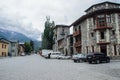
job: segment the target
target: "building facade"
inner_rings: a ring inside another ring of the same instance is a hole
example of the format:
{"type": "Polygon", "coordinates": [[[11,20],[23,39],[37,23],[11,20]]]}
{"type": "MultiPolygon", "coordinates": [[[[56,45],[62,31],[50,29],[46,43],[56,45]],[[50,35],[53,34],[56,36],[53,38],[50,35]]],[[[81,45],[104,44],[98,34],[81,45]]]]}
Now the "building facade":
{"type": "Polygon", "coordinates": [[[18,54],[18,41],[9,41],[9,47],[8,51],[11,56],[17,56],[18,54]]]}
{"type": "Polygon", "coordinates": [[[1,39],[0,40],[0,57],[4,57],[8,56],[8,48],[9,42],[7,40],[1,39]]]}
{"type": "Polygon", "coordinates": [[[66,41],[67,43],[67,37],[66,39],[67,35],[71,34],[70,33],[69,30],[70,26],[64,25],[56,25],[54,28],[54,37],[53,35],[54,42],[53,47],[53,51],[59,51],[64,54],[67,55],[68,55],[67,45],[66,41]]]}
{"type": "Polygon", "coordinates": [[[18,47],[18,55],[25,55],[25,47],[24,42],[19,42],[18,47]]]}
{"type": "Polygon", "coordinates": [[[71,56],[73,55],[73,35],[68,35],[67,38],[67,47],[68,55],[71,56]]]}
{"type": "Polygon", "coordinates": [[[70,25],[73,26],[73,41],[74,49],[74,53],[78,52],[79,53],[85,53],[87,54],[89,52],[102,52],[107,55],[113,57],[119,57],[120,55],[120,4],[116,3],[108,2],[105,2],[101,3],[93,5],[85,11],[87,13],[81,17],[73,23],[70,25]]]}

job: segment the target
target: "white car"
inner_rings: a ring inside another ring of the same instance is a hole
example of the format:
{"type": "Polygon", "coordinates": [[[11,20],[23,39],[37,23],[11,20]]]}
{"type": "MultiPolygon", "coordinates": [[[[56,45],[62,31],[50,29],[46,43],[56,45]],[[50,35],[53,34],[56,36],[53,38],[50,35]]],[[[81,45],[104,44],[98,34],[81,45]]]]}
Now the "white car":
{"type": "Polygon", "coordinates": [[[87,60],[86,54],[82,54],[78,53],[79,54],[75,54],[72,56],[72,60],[75,62],[82,62],[82,61],[86,62],[87,60]]]}
{"type": "Polygon", "coordinates": [[[70,59],[72,57],[70,56],[66,56],[63,54],[62,54],[58,56],[58,59],[70,59]]]}
{"type": "Polygon", "coordinates": [[[57,57],[59,56],[63,53],[57,52],[52,52],[50,56],[50,58],[55,59],[59,58],[57,57]]]}
{"type": "Polygon", "coordinates": [[[25,53],[21,53],[20,56],[25,56],[25,53]]]}

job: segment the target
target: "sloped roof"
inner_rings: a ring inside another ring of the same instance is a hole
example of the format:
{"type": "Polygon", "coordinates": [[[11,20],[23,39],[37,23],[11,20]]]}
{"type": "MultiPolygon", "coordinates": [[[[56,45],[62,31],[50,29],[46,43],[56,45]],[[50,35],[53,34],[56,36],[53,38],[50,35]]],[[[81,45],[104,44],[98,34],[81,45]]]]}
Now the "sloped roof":
{"type": "Polygon", "coordinates": [[[106,1],[105,2],[99,3],[93,5],[84,11],[86,12],[90,9],[95,6],[101,5],[106,3],[111,4],[120,5],[120,3],[117,3],[106,1]]]}
{"type": "Polygon", "coordinates": [[[9,44],[9,41],[3,38],[0,38],[0,42],[1,42],[9,44]]]}
{"type": "Polygon", "coordinates": [[[54,28],[54,29],[60,27],[71,27],[68,25],[56,25],[54,28]]]}
{"type": "MultiPolygon", "coordinates": [[[[100,14],[106,12],[106,13],[109,12],[113,13],[118,12],[120,12],[120,8],[116,8],[112,9],[104,9],[95,11],[88,14],[86,14],[77,19],[77,20],[70,25],[71,26],[73,26],[81,22],[87,18],[92,16],[96,14],[100,14]]],[[[105,2],[104,2],[96,4],[93,5],[86,10],[84,11],[86,12],[91,8],[94,6],[101,5],[106,3],[111,4],[120,5],[120,3],[116,3],[107,1],[105,2]]]]}

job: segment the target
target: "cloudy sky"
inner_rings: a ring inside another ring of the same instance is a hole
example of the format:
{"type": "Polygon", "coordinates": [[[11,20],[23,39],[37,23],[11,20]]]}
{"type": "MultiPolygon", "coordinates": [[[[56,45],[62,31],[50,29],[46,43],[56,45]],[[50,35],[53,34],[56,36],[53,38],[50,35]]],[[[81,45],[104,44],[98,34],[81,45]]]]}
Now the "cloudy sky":
{"type": "MultiPolygon", "coordinates": [[[[29,37],[32,37],[36,39],[41,40],[41,34],[44,30],[44,24],[46,20],[46,16],[50,16],[51,20],[51,21],[55,21],[55,24],[64,24],[69,25],[75,21],[77,19],[84,14],[85,14],[84,11],[92,5],[98,3],[105,1],[107,0],[1,0],[0,1],[0,27],[1,29],[5,29],[19,32],[24,34],[29,37]]],[[[109,1],[116,2],[120,3],[120,0],[108,0],[109,1]]]]}

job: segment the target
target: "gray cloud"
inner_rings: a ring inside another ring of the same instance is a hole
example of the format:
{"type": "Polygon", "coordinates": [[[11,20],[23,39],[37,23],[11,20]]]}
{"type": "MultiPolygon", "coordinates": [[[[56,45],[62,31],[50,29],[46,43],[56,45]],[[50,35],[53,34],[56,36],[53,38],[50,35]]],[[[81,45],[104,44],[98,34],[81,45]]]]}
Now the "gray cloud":
{"type": "MultiPolygon", "coordinates": [[[[30,37],[41,40],[41,33],[42,33],[44,29],[44,25],[46,16],[50,16],[52,18],[50,19],[55,21],[55,24],[65,24],[69,25],[75,21],[77,19],[84,14],[85,14],[84,11],[92,5],[100,2],[107,1],[105,0],[0,0],[0,28],[1,28],[14,31],[20,32],[30,37]]],[[[108,0],[114,2],[119,2],[119,0],[108,0]]]]}

